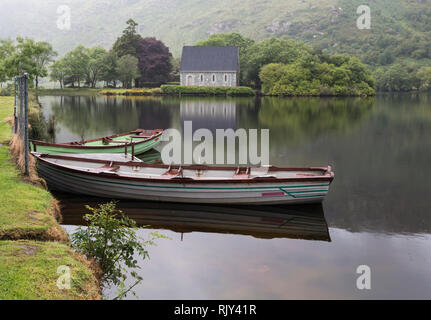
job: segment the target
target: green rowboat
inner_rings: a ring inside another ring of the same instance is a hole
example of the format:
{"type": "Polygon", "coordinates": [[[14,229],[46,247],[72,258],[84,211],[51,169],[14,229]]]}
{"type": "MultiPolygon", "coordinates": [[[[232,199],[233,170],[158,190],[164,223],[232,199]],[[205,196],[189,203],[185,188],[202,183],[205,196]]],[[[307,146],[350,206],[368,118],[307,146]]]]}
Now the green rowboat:
{"type": "Polygon", "coordinates": [[[138,155],[150,150],[160,143],[163,132],[161,129],[151,130],[137,129],[137,130],[126,133],[90,140],[85,140],[77,142],[60,143],[55,144],[32,140],[30,145],[32,151],[45,154],[58,154],[71,153],[76,154],[107,153],[132,153],[138,155]]]}

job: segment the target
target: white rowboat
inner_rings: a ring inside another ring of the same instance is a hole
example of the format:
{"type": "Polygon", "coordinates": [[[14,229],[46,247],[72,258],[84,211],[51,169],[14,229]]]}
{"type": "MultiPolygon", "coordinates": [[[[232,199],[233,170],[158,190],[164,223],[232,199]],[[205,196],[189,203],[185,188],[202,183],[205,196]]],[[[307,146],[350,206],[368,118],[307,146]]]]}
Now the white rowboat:
{"type": "Polygon", "coordinates": [[[49,187],[53,189],[72,193],[109,198],[122,199],[214,204],[218,203],[229,204],[276,204],[321,202],[327,194],[334,175],[330,167],[322,168],[310,168],[244,167],[217,167],[201,165],[179,166],[173,166],[152,164],[126,159],[118,159],[112,160],[112,155],[105,155],[107,160],[103,160],[104,155],[98,155],[97,159],[90,159],[76,155],[53,155],[43,154],[32,152],[38,160],[38,170],[41,177],[45,179],[49,187]]]}

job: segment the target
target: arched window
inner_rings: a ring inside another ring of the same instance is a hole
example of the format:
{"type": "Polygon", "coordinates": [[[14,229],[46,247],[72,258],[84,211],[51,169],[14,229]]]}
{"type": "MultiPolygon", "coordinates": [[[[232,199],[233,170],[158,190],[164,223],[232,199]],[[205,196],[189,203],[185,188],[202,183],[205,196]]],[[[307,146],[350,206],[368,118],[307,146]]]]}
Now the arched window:
{"type": "Polygon", "coordinates": [[[203,74],[200,74],[200,82],[204,82],[204,78],[203,74]]]}
{"type": "Polygon", "coordinates": [[[190,75],[187,75],[186,85],[192,85],[193,83],[193,76],[189,74],[190,75]]]}
{"type": "Polygon", "coordinates": [[[227,83],[228,81],[228,74],[224,74],[224,82],[227,83]]]}
{"type": "Polygon", "coordinates": [[[212,82],[215,83],[216,81],[216,75],[214,74],[212,74],[212,82]]]}

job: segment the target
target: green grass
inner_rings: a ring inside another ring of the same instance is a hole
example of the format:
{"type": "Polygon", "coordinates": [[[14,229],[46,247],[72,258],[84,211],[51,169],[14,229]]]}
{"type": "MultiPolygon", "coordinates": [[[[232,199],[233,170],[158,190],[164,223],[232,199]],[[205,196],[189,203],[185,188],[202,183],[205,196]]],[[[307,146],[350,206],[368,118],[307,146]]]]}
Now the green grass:
{"type": "Polygon", "coordinates": [[[58,242],[42,242],[23,240],[23,239],[46,240],[68,240],[67,235],[55,219],[53,212],[54,199],[50,193],[43,189],[22,181],[19,172],[12,162],[8,144],[11,137],[11,125],[1,119],[9,117],[13,114],[14,97],[0,97],[0,240],[7,240],[11,239],[16,241],[0,241],[0,300],[9,299],[21,300],[36,299],[100,299],[100,287],[88,262],[74,253],[68,245],[58,242]],[[62,265],[69,266],[71,273],[71,290],[59,290],[56,284],[58,277],[57,268],[62,265]]]}
{"type": "Polygon", "coordinates": [[[11,127],[9,123],[3,120],[5,119],[13,116],[13,110],[14,98],[9,96],[0,96],[0,144],[3,144],[8,141],[11,137],[11,127]]]}
{"type": "Polygon", "coordinates": [[[97,95],[100,93],[101,89],[84,88],[75,88],[53,89],[49,89],[39,88],[38,90],[34,90],[34,92],[38,95],[42,96],[46,95],[53,96],[92,96],[97,95]]]}
{"type": "Polygon", "coordinates": [[[47,234],[57,227],[57,222],[53,214],[50,213],[53,198],[49,192],[27,183],[21,182],[19,173],[15,166],[11,161],[9,151],[7,145],[0,147],[0,238],[15,238],[19,237],[30,238],[34,238],[40,236],[50,238],[47,234]]]}
{"type": "MultiPolygon", "coordinates": [[[[11,136],[11,128],[9,124],[1,120],[0,125],[0,165],[0,239],[29,238],[36,238],[40,237],[48,239],[55,237],[54,234],[60,235],[62,239],[65,238],[60,230],[57,222],[51,211],[54,199],[48,191],[42,189],[27,183],[21,181],[19,172],[13,163],[11,157],[7,143],[11,136]]],[[[9,117],[13,114],[13,97],[0,97],[0,120],[9,117]]]]}
{"type": "Polygon", "coordinates": [[[100,295],[98,282],[92,272],[88,265],[73,252],[70,247],[64,244],[52,242],[21,241],[0,241],[0,300],[56,300],[79,299],[99,299],[100,295]],[[57,270],[59,266],[68,266],[70,269],[70,282],[71,286],[69,290],[60,290],[57,286],[57,279],[62,274],[57,274],[57,270]]]}
{"type": "Polygon", "coordinates": [[[114,89],[108,88],[110,89],[104,89],[100,91],[100,94],[107,95],[115,95],[136,96],[144,96],[158,95],[162,94],[160,88],[144,88],[124,89],[114,89]]]}

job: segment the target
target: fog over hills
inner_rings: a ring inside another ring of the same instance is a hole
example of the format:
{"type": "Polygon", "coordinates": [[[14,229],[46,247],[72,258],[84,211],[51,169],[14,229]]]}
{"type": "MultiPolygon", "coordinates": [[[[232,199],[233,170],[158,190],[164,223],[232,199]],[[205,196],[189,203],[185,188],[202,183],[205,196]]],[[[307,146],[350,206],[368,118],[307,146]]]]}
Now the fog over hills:
{"type": "Polygon", "coordinates": [[[350,0],[159,0],[0,0],[0,38],[14,37],[21,35],[51,42],[56,50],[62,54],[81,44],[89,47],[99,45],[109,48],[125,27],[127,19],[132,18],[139,23],[138,30],[142,36],[153,36],[163,41],[168,45],[175,56],[179,56],[183,44],[191,45],[199,40],[206,39],[210,34],[224,32],[239,32],[248,37],[259,40],[272,36],[285,36],[305,41],[330,52],[346,52],[357,55],[367,64],[383,64],[378,61],[386,50],[397,53],[395,58],[409,61],[412,57],[412,52],[420,49],[425,51],[424,55],[418,52],[413,58],[417,61],[424,61],[430,57],[431,21],[430,0],[374,0],[370,1],[350,0]],[[371,30],[359,30],[356,25],[356,21],[359,16],[356,11],[360,4],[370,5],[372,21],[371,30]],[[56,12],[61,5],[69,5],[71,16],[71,30],[60,30],[57,26],[57,21],[61,15],[56,12]],[[410,50],[404,51],[399,48],[405,41],[409,41],[410,50]],[[426,40],[426,45],[420,43],[426,40]]]}

